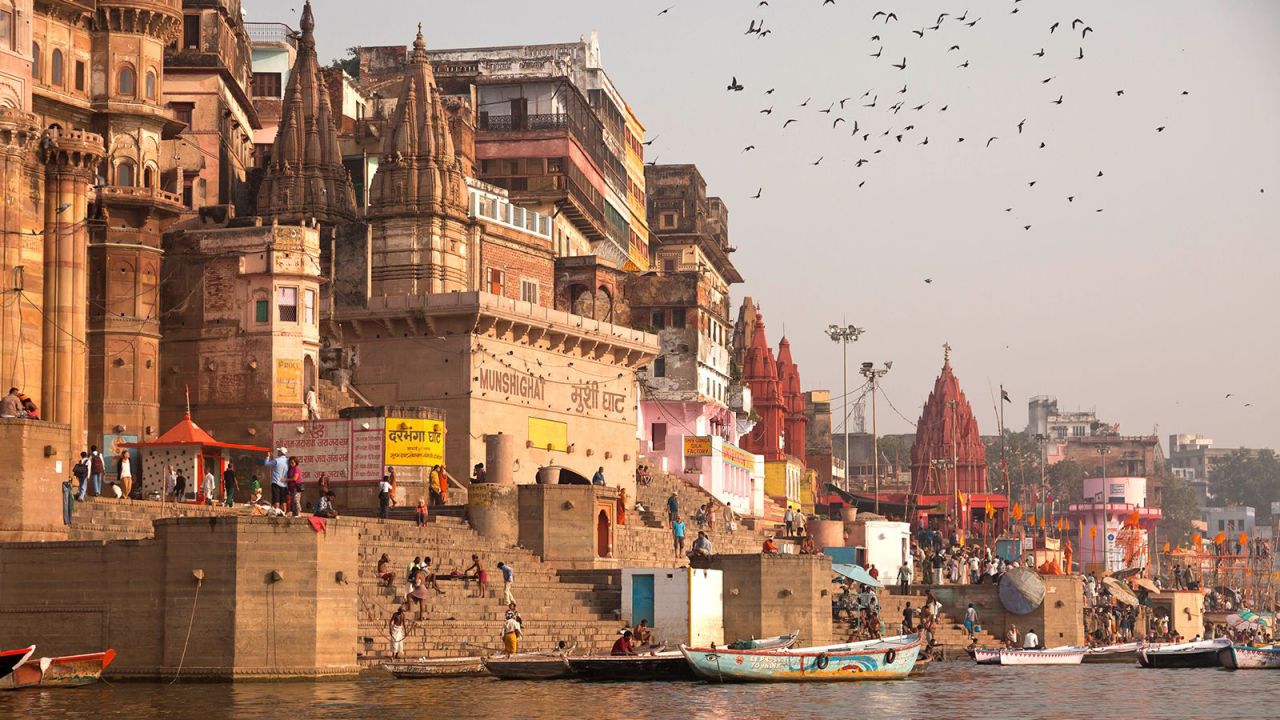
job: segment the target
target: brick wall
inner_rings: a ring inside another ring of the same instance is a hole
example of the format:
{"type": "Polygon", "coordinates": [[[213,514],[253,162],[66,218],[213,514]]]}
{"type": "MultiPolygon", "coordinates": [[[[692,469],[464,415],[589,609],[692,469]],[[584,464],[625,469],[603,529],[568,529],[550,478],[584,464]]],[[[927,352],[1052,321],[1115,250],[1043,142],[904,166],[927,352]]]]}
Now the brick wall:
{"type": "Polygon", "coordinates": [[[538,305],[549,307],[554,306],[554,263],[548,246],[542,247],[515,241],[509,237],[517,234],[532,237],[500,226],[485,223],[480,252],[481,274],[479,290],[522,301],[522,279],[538,283],[538,305]],[[497,270],[503,273],[502,289],[499,294],[491,284],[491,270],[497,270]]]}

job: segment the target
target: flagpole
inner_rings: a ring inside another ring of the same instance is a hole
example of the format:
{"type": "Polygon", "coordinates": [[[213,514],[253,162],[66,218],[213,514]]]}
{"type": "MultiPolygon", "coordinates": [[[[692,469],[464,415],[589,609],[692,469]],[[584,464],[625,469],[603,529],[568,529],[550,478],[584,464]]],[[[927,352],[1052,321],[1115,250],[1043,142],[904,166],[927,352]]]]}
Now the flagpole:
{"type": "Polygon", "coordinates": [[[1007,395],[1001,383],[1000,388],[999,420],[1001,443],[1001,461],[1002,481],[1005,486],[1007,495],[1006,518],[1006,526],[1010,526],[1009,512],[1012,504],[1011,499],[1011,489],[1009,486],[1006,458],[1006,440],[1004,426],[1004,406],[1007,395]]]}

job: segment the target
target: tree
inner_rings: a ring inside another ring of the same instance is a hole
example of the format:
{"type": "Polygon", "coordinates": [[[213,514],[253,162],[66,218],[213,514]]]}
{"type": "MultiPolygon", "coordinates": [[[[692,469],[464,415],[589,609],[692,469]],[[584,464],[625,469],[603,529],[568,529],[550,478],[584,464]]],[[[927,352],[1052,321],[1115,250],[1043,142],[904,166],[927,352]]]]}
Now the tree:
{"type": "Polygon", "coordinates": [[[896,472],[910,467],[911,459],[910,452],[913,441],[902,435],[883,435],[878,438],[878,449],[880,456],[882,471],[886,465],[893,466],[896,472]]]}
{"type": "Polygon", "coordinates": [[[1255,457],[1250,451],[1242,449],[1233,453],[1223,462],[1215,465],[1211,478],[1212,491],[1218,501],[1226,505],[1243,505],[1255,508],[1257,521],[1261,524],[1269,521],[1271,514],[1271,503],[1280,499],[1280,460],[1274,451],[1268,449],[1260,450],[1255,457]]]}
{"type": "Polygon", "coordinates": [[[1165,468],[1160,478],[1162,490],[1161,504],[1162,518],[1159,524],[1159,529],[1162,539],[1176,545],[1185,542],[1193,531],[1192,522],[1201,518],[1195,490],[1182,478],[1175,476],[1165,468]]]}
{"type": "Polygon", "coordinates": [[[1064,460],[1049,466],[1046,473],[1046,482],[1055,498],[1060,503],[1079,503],[1083,501],[1083,481],[1085,477],[1085,469],[1074,461],[1064,460]]]}
{"type": "Polygon", "coordinates": [[[358,55],[359,47],[350,47],[346,49],[347,56],[342,58],[335,58],[331,63],[331,67],[344,69],[345,73],[355,79],[359,79],[360,63],[358,55]]]}

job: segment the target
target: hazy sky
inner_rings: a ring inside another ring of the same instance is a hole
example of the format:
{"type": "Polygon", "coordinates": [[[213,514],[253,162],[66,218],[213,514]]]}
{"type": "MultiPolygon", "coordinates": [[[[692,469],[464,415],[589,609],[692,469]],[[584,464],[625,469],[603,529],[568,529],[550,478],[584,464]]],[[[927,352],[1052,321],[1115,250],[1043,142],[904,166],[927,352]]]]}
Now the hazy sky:
{"type": "MultiPolygon", "coordinates": [[[[850,350],[850,362],[893,360],[882,388],[907,421],[881,403],[880,432],[910,432],[941,364],[943,342],[953,344],[953,363],[985,432],[995,432],[993,389],[1002,382],[1015,401],[1006,408],[1006,424],[1022,429],[1030,395],[1055,395],[1063,409],[1093,409],[1127,434],[1198,432],[1225,446],[1280,446],[1280,330],[1280,2],[1266,0],[1071,2],[980,0],[889,2],[772,0],[767,8],[752,0],[397,2],[315,2],[320,57],[326,61],[353,45],[409,44],[419,20],[432,48],[570,41],[598,30],[605,68],[656,140],[647,154],[662,163],[694,163],[730,209],[733,258],[748,282],[733,288],[735,304],[746,294],[760,301],[775,346],[785,324],[806,388],[840,389],[840,350],[821,333],[829,323],[847,321],[868,331],[850,350]],[[753,18],[773,32],[764,38],[744,34],[753,18]],[[897,22],[870,19],[878,8],[896,12],[897,22]],[[847,96],[846,108],[818,112],[847,96]],[[746,89],[725,91],[733,75],[746,89]]],[[[249,21],[298,22],[295,0],[245,1],[249,21]]]]}

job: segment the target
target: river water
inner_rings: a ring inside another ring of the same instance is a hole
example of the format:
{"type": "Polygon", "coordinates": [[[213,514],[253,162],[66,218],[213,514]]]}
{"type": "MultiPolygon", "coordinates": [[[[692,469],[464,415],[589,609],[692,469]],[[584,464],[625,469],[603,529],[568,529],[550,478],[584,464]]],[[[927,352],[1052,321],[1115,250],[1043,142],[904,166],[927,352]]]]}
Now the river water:
{"type": "Polygon", "coordinates": [[[760,718],[796,720],[919,718],[946,720],[954,718],[1063,718],[1120,719],[1171,718],[1186,719],[1280,718],[1280,671],[1150,670],[1118,665],[1026,668],[1005,668],[953,662],[933,665],[924,676],[901,681],[791,685],[711,685],[699,683],[584,683],[572,681],[523,682],[476,678],[445,680],[397,680],[378,674],[342,682],[203,684],[104,683],[83,689],[29,690],[0,694],[0,718],[218,720],[239,718],[422,720],[561,718],[760,718]]]}

